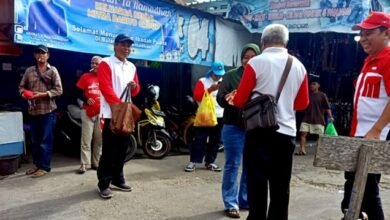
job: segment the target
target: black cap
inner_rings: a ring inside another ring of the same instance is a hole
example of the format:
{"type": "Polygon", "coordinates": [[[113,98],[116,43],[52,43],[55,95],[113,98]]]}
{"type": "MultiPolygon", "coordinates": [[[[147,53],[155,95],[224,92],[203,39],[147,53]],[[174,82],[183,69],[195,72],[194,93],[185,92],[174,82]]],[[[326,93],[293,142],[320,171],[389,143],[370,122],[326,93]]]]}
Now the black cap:
{"type": "Polygon", "coordinates": [[[34,53],[37,52],[41,51],[45,53],[48,53],[49,50],[48,49],[45,45],[37,45],[34,49],[34,53]]]}
{"type": "Polygon", "coordinates": [[[311,83],[315,82],[319,83],[320,79],[320,75],[319,75],[315,73],[309,73],[309,83],[311,83]]]}
{"type": "Polygon", "coordinates": [[[124,34],[120,34],[118,35],[117,35],[114,42],[116,43],[121,42],[129,42],[131,44],[135,43],[134,42],[130,37],[124,34]]]}

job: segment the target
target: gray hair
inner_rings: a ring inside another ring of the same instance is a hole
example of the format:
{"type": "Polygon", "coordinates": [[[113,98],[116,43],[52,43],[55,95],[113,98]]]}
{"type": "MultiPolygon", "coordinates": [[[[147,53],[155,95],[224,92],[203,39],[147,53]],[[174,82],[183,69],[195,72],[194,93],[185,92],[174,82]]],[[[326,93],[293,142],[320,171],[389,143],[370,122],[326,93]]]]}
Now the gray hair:
{"type": "Polygon", "coordinates": [[[102,58],[103,57],[97,56],[93,56],[91,60],[95,60],[95,58],[98,62],[99,64],[101,62],[102,58]]]}
{"type": "Polygon", "coordinates": [[[288,42],[289,38],[289,32],[286,26],[285,26],[281,24],[270,24],[264,28],[261,38],[261,44],[268,45],[282,45],[286,46],[288,42]]]}

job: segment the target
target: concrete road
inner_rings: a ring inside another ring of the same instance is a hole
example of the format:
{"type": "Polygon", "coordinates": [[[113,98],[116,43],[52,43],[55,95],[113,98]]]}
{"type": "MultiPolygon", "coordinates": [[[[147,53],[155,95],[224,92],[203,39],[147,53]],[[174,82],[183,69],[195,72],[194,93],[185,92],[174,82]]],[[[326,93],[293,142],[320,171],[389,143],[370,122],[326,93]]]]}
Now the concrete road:
{"type": "MultiPolygon", "coordinates": [[[[142,220],[221,220],[230,219],[224,216],[221,198],[221,183],[222,173],[217,173],[202,169],[198,169],[193,173],[184,173],[183,169],[188,160],[188,155],[171,156],[161,160],[135,159],[125,165],[125,175],[129,184],[133,186],[133,191],[129,193],[115,191],[112,200],[102,200],[98,195],[96,186],[97,182],[95,171],[89,171],[82,175],[74,174],[79,164],[78,159],[55,155],[53,163],[53,169],[51,173],[39,179],[33,179],[23,174],[24,170],[28,168],[30,164],[23,164],[16,174],[0,178],[0,219],[40,219],[119,219],[142,220]]],[[[333,220],[342,218],[339,207],[342,196],[343,174],[337,171],[332,171],[313,167],[313,149],[309,149],[309,156],[295,156],[293,175],[291,185],[290,220],[333,220]]],[[[383,176],[382,190],[381,192],[385,210],[386,219],[390,219],[390,176],[383,176]]],[[[223,164],[223,152],[218,155],[218,164],[223,164]]],[[[246,219],[247,211],[241,211],[242,219],[246,219]]]]}

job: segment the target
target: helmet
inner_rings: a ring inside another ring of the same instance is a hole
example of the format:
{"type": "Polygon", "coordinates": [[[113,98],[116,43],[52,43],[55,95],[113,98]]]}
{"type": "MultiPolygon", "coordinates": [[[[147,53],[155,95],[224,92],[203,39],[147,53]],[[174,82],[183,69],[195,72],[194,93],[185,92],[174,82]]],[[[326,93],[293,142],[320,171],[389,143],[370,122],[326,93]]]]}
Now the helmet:
{"type": "Polygon", "coordinates": [[[146,90],[146,98],[150,101],[157,101],[158,97],[159,97],[159,93],[160,89],[157,85],[149,85],[146,90]]]}
{"type": "Polygon", "coordinates": [[[193,96],[187,95],[186,95],[184,99],[184,103],[183,103],[185,111],[192,112],[196,111],[198,106],[197,104],[192,97],[193,96]]]}

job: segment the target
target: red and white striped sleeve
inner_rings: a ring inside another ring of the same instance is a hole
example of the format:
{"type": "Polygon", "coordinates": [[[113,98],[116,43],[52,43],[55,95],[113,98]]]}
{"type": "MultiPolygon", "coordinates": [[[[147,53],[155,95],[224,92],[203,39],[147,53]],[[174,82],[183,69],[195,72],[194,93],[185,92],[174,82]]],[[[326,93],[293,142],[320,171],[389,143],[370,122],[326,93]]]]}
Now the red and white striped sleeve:
{"type": "Polygon", "coordinates": [[[299,110],[303,110],[306,109],[309,104],[309,96],[308,81],[307,74],[305,74],[305,76],[301,84],[294,102],[294,109],[295,111],[299,110]]]}
{"type": "Polygon", "coordinates": [[[233,100],[233,104],[237,107],[242,109],[247,102],[250,97],[252,91],[256,84],[256,74],[254,70],[250,64],[247,64],[244,71],[242,78],[238,87],[237,92],[233,100]]]}
{"type": "Polygon", "coordinates": [[[99,83],[99,88],[102,94],[106,101],[110,104],[119,103],[121,102],[120,98],[116,95],[113,88],[111,70],[109,66],[106,62],[102,61],[99,65],[98,68],[97,75],[99,83]]]}
{"type": "Polygon", "coordinates": [[[205,88],[203,82],[200,80],[199,79],[195,85],[193,93],[193,97],[195,101],[200,102],[201,102],[205,91],[205,88]]]}

